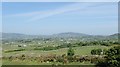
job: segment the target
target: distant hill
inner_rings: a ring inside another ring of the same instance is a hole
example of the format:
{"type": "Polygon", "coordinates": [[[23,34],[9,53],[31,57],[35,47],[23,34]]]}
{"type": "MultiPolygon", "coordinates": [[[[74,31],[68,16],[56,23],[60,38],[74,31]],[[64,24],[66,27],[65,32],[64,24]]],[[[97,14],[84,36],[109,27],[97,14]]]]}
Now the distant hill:
{"type": "Polygon", "coordinates": [[[116,34],[109,35],[109,37],[114,38],[118,38],[119,35],[120,37],[120,33],[114,33],[116,34]]]}
{"type": "Polygon", "coordinates": [[[109,36],[116,36],[120,35],[120,33],[116,33],[111,35],[109,36]]]}
{"type": "Polygon", "coordinates": [[[64,33],[60,33],[56,35],[75,35],[84,36],[88,36],[88,34],[78,33],[70,32],[66,32],[64,33]]]}
{"type": "Polygon", "coordinates": [[[1,33],[0,34],[2,34],[2,38],[1,36],[0,38],[5,39],[24,39],[35,38],[46,37],[44,38],[49,37],[47,38],[52,37],[60,37],[64,38],[68,37],[66,38],[72,37],[76,37],[89,38],[96,38],[94,39],[99,38],[103,38],[101,39],[110,38],[118,38],[118,33],[111,35],[107,36],[97,35],[91,35],[80,33],[68,32],[64,32],[66,33],[61,33],[50,35],[29,35],[16,33],[1,33]]]}
{"type": "Polygon", "coordinates": [[[26,35],[25,34],[13,33],[0,33],[2,34],[2,38],[5,39],[14,39],[15,38],[16,39],[26,37],[26,35]]]}
{"type": "Polygon", "coordinates": [[[37,37],[34,35],[29,35],[17,33],[1,33],[2,35],[2,39],[25,39],[37,37]]]}
{"type": "Polygon", "coordinates": [[[53,34],[54,37],[82,37],[91,36],[91,35],[80,33],[68,32],[63,33],[53,34]]]}

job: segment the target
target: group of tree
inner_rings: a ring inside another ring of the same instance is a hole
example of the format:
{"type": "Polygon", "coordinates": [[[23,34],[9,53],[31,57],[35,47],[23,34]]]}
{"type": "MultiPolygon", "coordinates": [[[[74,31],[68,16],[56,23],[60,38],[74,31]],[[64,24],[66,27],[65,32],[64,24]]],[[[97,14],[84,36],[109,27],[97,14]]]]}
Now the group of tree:
{"type": "Polygon", "coordinates": [[[102,66],[107,67],[119,67],[120,65],[120,46],[116,46],[114,47],[113,47],[109,49],[106,51],[106,54],[105,59],[106,57],[105,61],[101,61],[96,65],[99,66],[104,67],[102,66]]]}

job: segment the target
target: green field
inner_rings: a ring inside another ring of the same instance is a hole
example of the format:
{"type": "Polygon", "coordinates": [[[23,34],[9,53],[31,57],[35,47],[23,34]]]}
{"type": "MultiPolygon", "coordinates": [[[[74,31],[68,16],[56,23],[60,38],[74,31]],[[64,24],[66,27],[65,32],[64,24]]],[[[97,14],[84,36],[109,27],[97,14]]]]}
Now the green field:
{"type": "Polygon", "coordinates": [[[102,39],[102,40],[98,38],[97,40],[93,38],[89,39],[85,38],[86,39],[76,38],[70,38],[72,37],[66,38],[61,38],[57,37],[59,38],[45,38],[31,39],[11,40],[3,40],[2,52],[3,58],[3,65],[50,65],[57,64],[64,65],[62,64],[69,65],[92,65],[96,64],[97,61],[100,60],[104,59],[105,54],[103,50],[106,49],[108,49],[112,47],[117,44],[116,38],[115,40],[106,40],[102,39]],[[91,51],[95,49],[99,49],[101,50],[98,55],[98,53],[92,54],[91,51]],[[68,52],[71,47],[74,53],[75,54],[70,57],[71,56],[67,54],[70,52],[68,52]],[[102,57],[102,58],[100,57],[101,55],[102,57]],[[98,59],[95,59],[96,58],[98,59]]]}
{"type": "MultiPolygon", "coordinates": [[[[26,49],[26,51],[12,52],[7,53],[3,53],[4,56],[8,56],[22,54],[31,55],[36,56],[43,55],[54,54],[59,55],[66,54],[68,49],[69,48],[60,48],[62,49],[54,50],[47,51],[37,50],[33,50],[27,51],[26,49]]],[[[73,47],[74,51],[75,51],[75,55],[91,55],[91,50],[94,49],[99,49],[97,48],[103,49],[107,49],[110,47],[102,46],[84,46],[80,47],[73,47]]]]}
{"type": "MultiPolygon", "coordinates": [[[[36,57],[40,55],[45,56],[52,54],[58,55],[62,55],[67,53],[68,48],[63,48],[61,49],[56,50],[44,51],[36,50],[26,51],[12,52],[7,53],[3,53],[4,56],[21,55],[23,54],[31,56],[36,57]]],[[[73,48],[75,52],[75,55],[82,55],[80,56],[87,55],[91,55],[91,51],[92,49],[96,49],[100,48],[103,49],[107,49],[111,47],[101,46],[83,46],[81,47],[75,47],[73,48]]],[[[11,61],[7,60],[3,60],[3,64],[6,65],[10,65],[8,64],[12,65],[11,64],[15,65],[13,64],[18,65],[16,64],[20,65],[19,64],[23,65],[21,64],[26,65],[24,64],[28,65],[30,64],[33,65],[40,65],[38,64],[43,65],[45,64],[46,65],[54,64],[53,62],[43,63],[42,63],[35,61],[23,60],[25,61],[17,60],[11,61]]],[[[73,65],[74,64],[76,65],[77,64],[92,64],[88,62],[84,62],[86,63],[83,62],[81,63],[68,63],[73,65]]],[[[56,62],[55,64],[61,64],[63,63],[58,63],[56,62]]]]}

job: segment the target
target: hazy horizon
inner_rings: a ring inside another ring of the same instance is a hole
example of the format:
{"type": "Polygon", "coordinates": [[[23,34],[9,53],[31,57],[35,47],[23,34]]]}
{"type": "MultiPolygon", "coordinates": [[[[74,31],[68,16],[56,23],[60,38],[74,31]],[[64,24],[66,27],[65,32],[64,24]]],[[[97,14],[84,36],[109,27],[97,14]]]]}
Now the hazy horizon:
{"type": "Polygon", "coordinates": [[[3,18],[3,22],[2,24],[3,28],[3,32],[12,33],[32,34],[31,35],[37,34],[48,35],[60,33],[69,32],[81,33],[95,35],[108,35],[116,33],[118,33],[118,7],[117,3],[113,2],[75,2],[13,2],[3,2],[2,6],[3,10],[2,8],[3,13],[2,14],[3,18]]]}
{"type": "MultiPolygon", "coordinates": [[[[18,34],[31,35],[53,35],[58,34],[71,33],[75,33],[80,34],[93,35],[98,35],[96,34],[89,34],[76,32],[62,32],[49,34],[39,34],[41,33],[37,34],[32,34],[20,33],[14,32],[10,34],[18,34]]],[[[119,32],[115,33],[104,35],[100,35],[102,36],[113,35],[118,33],[119,32]]],[[[9,32],[0,32],[1,33],[8,33],[9,35],[9,32]]]]}

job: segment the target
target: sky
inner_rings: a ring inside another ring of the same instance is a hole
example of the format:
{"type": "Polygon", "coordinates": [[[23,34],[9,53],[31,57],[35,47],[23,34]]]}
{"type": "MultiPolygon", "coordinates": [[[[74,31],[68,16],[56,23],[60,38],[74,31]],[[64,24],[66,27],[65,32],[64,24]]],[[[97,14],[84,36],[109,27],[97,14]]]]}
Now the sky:
{"type": "Polygon", "coordinates": [[[2,0],[0,1],[7,2],[29,2],[27,1],[32,2],[119,2],[119,0],[2,0]]]}
{"type": "Polygon", "coordinates": [[[3,2],[2,5],[2,22],[3,20],[2,27],[2,32],[13,33],[33,34],[39,34],[46,35],[59,33],[68,32],[73,32],[89,34],[98,35],[108,35],[113,34],[118,32],[118,12],[117,14],[118,7],[117,2],[3,2]]]}

